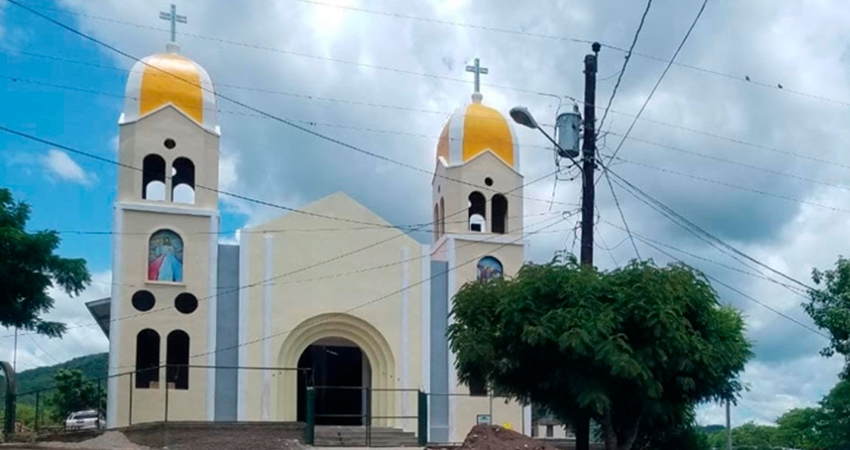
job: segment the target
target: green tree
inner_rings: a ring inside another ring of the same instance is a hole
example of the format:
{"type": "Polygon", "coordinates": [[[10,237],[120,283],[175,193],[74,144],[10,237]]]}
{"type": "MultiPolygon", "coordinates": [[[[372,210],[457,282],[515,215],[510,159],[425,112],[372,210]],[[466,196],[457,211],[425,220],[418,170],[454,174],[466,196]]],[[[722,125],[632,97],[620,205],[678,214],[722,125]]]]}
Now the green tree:
{"type": "Polygon", "coordinates": [[[61,241],[56,231],[27,232],[25,228],[30,215],[30,206],[22,202],[15,202],[10,191],[0,187],[0,325],[25,329],[53,337],[61,336],[66,329],[65,324],[43,320],[41,316],[53,308],[54,300],[46,292],[55,283],[70,295],[78,295],[89,284],[91,279],[84,260],[62,258],[54,254],[61,241]]]}
{"type": "Polygon", "coordinates": [[[804,450],[816,450],[820,448],[818,445],[819,440],[817,427],[823,413],[817,408],[796,408],[785,413],[777,419],[776,442],[783,447],[804,450]]]}
{"type": "Polygon", "coordinates": [[[61,421],[69,414],[76,411],[93,409],[102,410],[106,396],[105,390],[89,379],[79,370],[63,370],[56,372],[55,379],[57,392],[50,398],[49,402],[52,407],[52,413],[54,420],[61,421]]]}
{"type": "Polygon", "coordinates": [[[850,377],[850,260],[840,255],[833,270],[822,270],[814,269],[811,275],[816,288],[809,290],[809,301],[803,305],[806,311],[811,317],[817,326],[828,331],[831,339],[830,345],[822,350],[821,354],[829,357],[837,353],[843,356],[846,363],[842,377],[850,377]]]}
{"type": "Polygon", "coordinates": [[[542,405],[563,420],[570,421],[588,415],[599,423],[607,450],[628,450],[639,437],[641,424],[672,423],[683,420],[685,412],[699,402],[730,398],[742,388],[736,378],[751,355],[751,345],[744,337],[744,320],[734,308],[720,305],[715,292],[702,274],[680,263],[657,268],[651,261],[633,263],[609,273],[579,266],[573,257],[563,262],[524,265],[515,279],[465,284],[455,298],[452,312],[454,321],[447,331],[461,382],[483,378],[518,400],[542,405]]]}
{"type": "Polygon", "coordinates": [[[816,427],[820,448],[832,450],[845,450],[850,448],[850,380],[841,380],[820,403],[821,416],[816,427]]]}
{"type": "Polygon", "coordinates": [[[753,421],[732,429],[732,441],[735,449],[742,450],[766,450],[781,447],[777,438],[777,427],[766,425],[757,425],[753,421]]]}

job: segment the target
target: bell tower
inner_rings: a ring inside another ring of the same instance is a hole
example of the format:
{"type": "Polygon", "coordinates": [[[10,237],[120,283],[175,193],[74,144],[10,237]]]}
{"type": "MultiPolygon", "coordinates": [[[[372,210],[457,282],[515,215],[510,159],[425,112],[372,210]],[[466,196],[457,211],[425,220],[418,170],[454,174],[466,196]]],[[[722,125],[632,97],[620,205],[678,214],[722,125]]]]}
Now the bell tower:
{"type": "Polygon", "coordinates": [[[490,416],[491,423],[519,425],[530,410],[519,405],[493,399],[484,381],[464,385],[459,383],[454,366],[454,355],[448,350],[445,335],[454,295],[465,283],[515,275],[524,263],[523,177],[520,171],[519,146],[511,124],[495,109],[484,105],[480,87],[480,75],[489,73],[476,58],[473,64],[465,68],[475,76],[475,90],[469,103],[454,112],[444,127],[438,141],[435,173],[432,182],[432,199],[434,222],[432,253],[431,320],[431,392],[449,392],[446,397],[432,396],[432,439],[449,442],[462,441],[465,432],[475,425],[478,416],[490,416]]]}
{"type": "MultiPolygon", "coordinates": [[[[215,365],[215,302],[217,275],[219,216],[218,206],[219,130],[213,83],[201,65],[181,55],[173,34],[165,52],[150,56],[135,64],[127,80],[125,105],[119,120],[119,167],[117,196],[114,204],[113,243],[113,283],[110,303],[109,352],[110,376],[131,372],[134,376],[113,376],[108,383],[108,426],[113,427],[142,422],[162,421],[168,388],[168,420],[213,420],[215,371],[192,367],[200,365],[215,365]]],[[[186,20],[172,8],[170,19],[173,25],[186,20]]]]}

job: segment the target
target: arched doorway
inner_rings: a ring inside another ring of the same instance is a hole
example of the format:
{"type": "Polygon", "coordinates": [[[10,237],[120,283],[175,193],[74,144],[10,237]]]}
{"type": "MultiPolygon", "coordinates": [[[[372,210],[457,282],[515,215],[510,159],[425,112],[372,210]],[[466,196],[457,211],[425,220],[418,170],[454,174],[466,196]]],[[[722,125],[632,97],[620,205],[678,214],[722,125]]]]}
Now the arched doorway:
{"type": "Polygon", "coordinates": [[[369,409],[371,378],[371,368],[368,358],[359,346],[347,339],[331,337],[318,340],[304,350],[299,358],[298,369],[309,369],[309,377],[299,377],[298,386],[298,402],[297,421],[306,420],[306,390],[309,385],[315,388],[315,419],[317,425],[365,425],[364,417],[369,409]]]}
{"type": "MultiPolygon", "coordinates": [[[[307,349],[316,343],[335,344],[347,341],[347,345],[355,344],[363,354],[370,373],[368,385],[373,389],[370,403],[373,426],[390,426],[392,419],[385,418],[397,415],[396,406],[397,395],[392,395],[391,390],[397,387],[395,358],[389,344],[379,330],[361,318],[349,314],[337,313],[325,313],[305,320],[289,333],[281,346],[278,361],[278,367],[296,368],[307,349]]],[[[304,397],[304,371],[288,370],[281,374],[276,385],[276,407],[269,413],[279,421],[293,421],[299,419],[299,399],[304,397]]]]}

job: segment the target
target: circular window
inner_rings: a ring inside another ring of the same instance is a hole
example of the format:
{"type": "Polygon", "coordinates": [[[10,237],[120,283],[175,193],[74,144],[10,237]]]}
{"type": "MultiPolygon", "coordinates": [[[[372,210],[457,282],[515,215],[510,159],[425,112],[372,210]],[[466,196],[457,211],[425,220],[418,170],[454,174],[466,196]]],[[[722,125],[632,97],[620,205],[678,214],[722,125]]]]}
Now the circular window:
{"type": "Polygon", "coordinates": [[[166,148],[170,150],[175,148],[176,147],[176,143],[173,139],[169,138],[166,138],[163,144],[166,148]]]}
{"type": "Polygon", "coordinates": [[[193,312],[197,309],[198,303],[197,298],[193,295],[189,293],[180,293],[175,299],[175,308],[180,312],[184,314],[189,314],[193,312]]]}
{"type": "Polygon", "coordinates": [[[150,292],[145,290],[141,290],[134,293],[131,300],[133,306],[136,310],[144,312],[150,310],[154,307],[155,303],[155,299],[154,295],[150,292]]]}
{"type": "Polygon", "coordinates": [[[488,187],[493,185],[493,181],[492,178],[488,177],[486,178],[485,179],[485,183],[488,187]]]}

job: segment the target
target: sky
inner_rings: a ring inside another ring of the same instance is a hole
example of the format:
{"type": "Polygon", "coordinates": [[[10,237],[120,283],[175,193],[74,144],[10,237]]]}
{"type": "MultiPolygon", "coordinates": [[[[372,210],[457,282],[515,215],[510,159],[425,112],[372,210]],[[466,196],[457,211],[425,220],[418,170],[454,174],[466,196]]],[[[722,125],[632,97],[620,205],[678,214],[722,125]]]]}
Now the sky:
{"type": "MultiPolygon", "coordinates": [[[[468,101],[473,79],[463,68],[477,56],[490,72],[482,78],[483,102],[505,113],[513,106],[526,105],[545,127],[583,95],[583,57],[591,51],[588,41],[600,41],[597,105],[607,104],[630,44],[647,3],[609,0],[413,0],[401,3],[385,0],[248,0],[240,2],[180,0],[177,11],[189,19],[177,29],[181,52],[206,67],[219,93],[422,171],[361,154],[273,121],[253,116],[234,104],[219,100],[221,131],[220,189],[297,208],[341,190],[396,225],[431,221],[431,181],[437,138],[451,111],[468,101]]],[[[829,268],[848,249],[850,155],[845,150],[850,137],[849,3],[838,1],[712,0],[621,148],[611,170],[720,239],[797,280],[809,283],[812,268],[829,268]]],[[[615,185],[622,213],[634,235],[666,244],[665,251],[724,283],[714,285],[722,301],[743,311],[755,352],[742,377],[748,388],[733,411],[733,423],[769,423],[790,408],[814,405],[834,384],[844,361],[818,355],[825,343],[801,307],[802,298],[766,279],[766,269],[746,266],[702,242],[615,185]]],[[[0,6],[0,124],[104,158],[115,159],[124,85],[133,61],[5,2],[0,6]]],[[[0,183],[33,208],[30,230],[53,229],[62,232],[61,256],[86,258],[94,280],[83,295],[73,298],[55,289],[56,308],[48,315],[72,327],[62,340],[29,335],[19,337],[17,361],[20,371],[107,349],[107,341],[84,307],[86,301],[109,296],[111,279],[111,237],[73,232],[110,230],[116,183],[116,166],[0,132],[0,183]]],[[[600,135],[599,151],[608,156],[617,148],[697,14],[702,1],[654,0],[600,135]]],[[[165,0],[31,0],[23,3],[138,58],[165,50],[169,25],[157,16],[170,7],[165,0]]],[[[596,266],[609,270],[636,257],[606,180],[597,185],[596,266]]],[[[551,176],[524,188],[526,225],[551,212],[574,211],[581,194],[576,174],[565,169],[557,184],[551,176]]],[[[551,148],[539,132],[517,127],[524,178],[529,182],[555,170],[551,148]]],[[[530,237],[530,260],[547,261],[557,251],[576,251],[575,215],[552,229],[530,237]]],[[[221,197],[222,229],[231,231],[281,215],[279,209],[221,197]]],[[[723,423],[723,407],[708,404],[700,409],[700,423],[723,423]]],[[[665,265],[672,257],[637,241],[639,255],[665,265]]],[[[0,331],[0,358],[12,360],[13,331],[0,331]]],[[[235,232],[222,235],[222,241],[235,242],[235,232]]]]}

